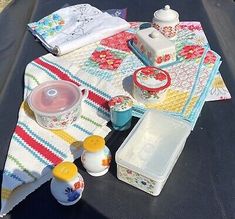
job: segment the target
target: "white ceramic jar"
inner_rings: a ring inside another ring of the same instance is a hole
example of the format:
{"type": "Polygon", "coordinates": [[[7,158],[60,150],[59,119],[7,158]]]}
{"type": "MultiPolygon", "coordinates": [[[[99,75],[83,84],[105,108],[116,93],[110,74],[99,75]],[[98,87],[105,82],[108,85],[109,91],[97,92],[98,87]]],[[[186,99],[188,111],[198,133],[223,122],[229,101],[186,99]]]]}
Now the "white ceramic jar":
{"type": "Polygon", "coordinates": [[[88,90],[79,87],[73,83],[68,81],[60,80],[49,81],[45,82],[34,88],[28,98],[28,102],[29,106],[34,113],[37,123],[41,126],[47,129],[65,129],[74,122],[78,119],[81,113],[81,106],[82,102],[88,95],[88,90]],[[84,90],[84,93],[81,91],[84,90]]]}
{"type": "Polygon", "coordinates": [[[101,136],[95,135],[93,135],[88,137],[84,140],[83,145],[84,150],[81,156],[81,160],[84,167],[89,174],[93,176],[101,176],[107,173],[109,169],[111,160],[111,153],[109,149],[105,144],[105,140],[101,136]]]}
{"type": "Polygon", "coordinates": [[[164,8],[159,10],[155,11],[152,23],[153,23],[153,27],[160,31],[164,36],[170,39],[174,39],[173,40],[177,37],[177,33],[179,25],[179,15],[176,11],[171,9],[169,5],[166,5],[164,8]]]}
{"type": "Polygon", "coordinates": [[[165,94],[166,90],[170,87],[171,83],[171,78],[168,72],[165,71],[159,68],[158,68],[151,66],[147,66],[136,70],[133,75],[133,96],[137,101],[142,103],[145,104],[154,104],[160,101],[163,101],[165,94]]]}
{"type": "Polygon", "coordinates": [[[75,164],[71,162],[62,162],[55,167],[52,172],[53,174],[53,178],[52,178],[50,186],[51,192],[54,197],[60,204],[68,206],[68,205],[72,205],[74,204],[81,199],[83,190],[84,190],[84,181],[82,177],[78,172],[77,168],[75,164]]]}

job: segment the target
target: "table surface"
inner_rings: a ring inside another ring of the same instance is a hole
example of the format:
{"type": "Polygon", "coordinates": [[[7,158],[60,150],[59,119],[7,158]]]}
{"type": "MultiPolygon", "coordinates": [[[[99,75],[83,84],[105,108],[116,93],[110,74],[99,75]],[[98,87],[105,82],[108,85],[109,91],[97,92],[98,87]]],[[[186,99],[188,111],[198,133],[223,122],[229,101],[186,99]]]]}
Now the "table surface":
{"type": "MultiPolygon", "coordinates": [[[[49,182],[45,184],[31,194],[3,218],[15,219],[24,218],[94,218],[131,218],[135,219],[144,218],[172,218],[176,219],[181,218],[199,219],[235,218],[235,115],[234,111],[235,107],[233,99],[224,101],[207,102],[204,106],[194,129],[187,141],[185,147],[163,189],[159,197],[154,197],[118,180],[116,176],[116,165],[113,159],[109,173],[104,176],[95,178],[88,175],[83,169],[79,160],[75,162],[78,166],[86,184],[82,199],[75,206],[65,207],[58,204],[50,193],[49,182]]],[[[102,10],[114,8],[128,8],[127,21],[151,21],[154,11],[164,6],[166,2],[162,0],[155,1],[151,0],[124,0],[114,1],[104,0],[100,1],[56,0],[18,0],[12,2],[0,15],[0,74],[1,78],[0,83],[0,168],[3,169],[10,139],[17,121],[18,110],[23,97],[23,76],[26,65],[34,59],[48,53],[26,28],[26,24],[41,18],[64,6],[82,3],[88,3],[102,10]]],[[[166,1],[171,7],[179,12],[181,21],[200,21],[208,38],[211,48],[221,55],[223,62],[220,71],[232,96],[235,96],[235,4],[233,0],[190,0],[172,1],[166,1]]],[[[127,135],[129,131],[121,132],[112,131],[106,138],[109,147],[113,155],[127,135]]],[[[136,123],[138,119],[134,119],[132,126],[136,123]]]]}

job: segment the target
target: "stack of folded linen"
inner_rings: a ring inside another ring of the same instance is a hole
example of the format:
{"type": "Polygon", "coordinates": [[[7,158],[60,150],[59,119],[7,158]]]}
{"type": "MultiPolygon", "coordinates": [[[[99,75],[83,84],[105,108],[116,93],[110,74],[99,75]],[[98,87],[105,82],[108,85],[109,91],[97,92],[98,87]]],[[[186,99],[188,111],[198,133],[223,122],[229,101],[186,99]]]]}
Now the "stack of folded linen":
{"type": "Polygon", "coordinates": [[[96,8],[88,4],[81,4],[63,8],[47,16],[36,22],[28,24],[30,30],[42,43],[49,51],[57,55],[62,55],[89,44],[105,38],[127,29],[129,28],[129,23],[123,19],[119,17],[112,16],[106,12],[103,12],[96,8]]]}

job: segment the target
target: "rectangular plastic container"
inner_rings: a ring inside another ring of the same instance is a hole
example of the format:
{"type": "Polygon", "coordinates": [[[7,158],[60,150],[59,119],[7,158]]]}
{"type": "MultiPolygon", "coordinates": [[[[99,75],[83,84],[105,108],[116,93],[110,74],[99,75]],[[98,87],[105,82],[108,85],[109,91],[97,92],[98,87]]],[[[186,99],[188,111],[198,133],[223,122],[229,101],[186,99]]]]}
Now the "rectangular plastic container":
{"type": "Polygon", "coordinates": [[[187,122],[176,118],[155,110],[148,110],[135,126],[116,153],[115,158],[117,165],[117,178],[154,196],[159,195],[164,185],[176,162],[184,147],[187,138],[191,131],[191,125],[187,122]]]}

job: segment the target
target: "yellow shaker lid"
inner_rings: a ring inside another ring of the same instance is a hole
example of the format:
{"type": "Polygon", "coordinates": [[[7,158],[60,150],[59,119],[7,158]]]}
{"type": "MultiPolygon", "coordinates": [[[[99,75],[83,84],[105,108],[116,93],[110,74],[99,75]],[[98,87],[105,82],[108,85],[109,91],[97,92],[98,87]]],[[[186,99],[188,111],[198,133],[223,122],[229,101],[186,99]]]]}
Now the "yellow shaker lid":
{"type": "Polygon", "coordinates": [[[60,163],[54,167],[53,171],[52,172],[53,176],[58,179],[64,181],[68,181],[72,179],[76,175],[78,171],[77,167],[74,163],[70,162],[62,162],[60,163]]]}
{"type": "Polygon", "coordinates": [[[83,144],[83,148],[88,151],[91,152],[97,152],[103,149],[105,145],[105,141],[103,137],[97,135],[93,135],[88,137],[84,140],[83,144]]]}

